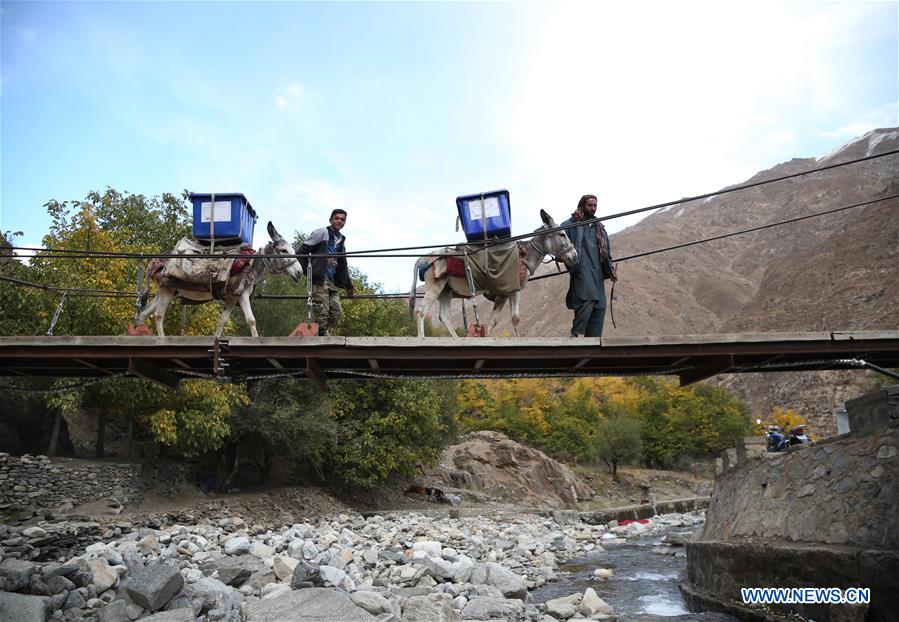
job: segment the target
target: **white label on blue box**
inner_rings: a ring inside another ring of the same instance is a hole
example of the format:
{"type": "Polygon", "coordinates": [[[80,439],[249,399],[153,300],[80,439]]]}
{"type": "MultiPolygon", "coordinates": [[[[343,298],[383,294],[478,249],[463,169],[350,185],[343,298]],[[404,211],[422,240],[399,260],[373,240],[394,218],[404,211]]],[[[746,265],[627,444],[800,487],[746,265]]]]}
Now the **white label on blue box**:
{"type": "Polygon", "coordinates": [[[498,199],[494,197],[483,198],[483,208],[481,199],[472,200],[468,202],[469,216],[469,220],[480,220],[484,218],[500,217],[500,211],[498,199]]]}
{"type": "MultiPolygon", "coordinates": [[[[226,222],[231,220],[231,201],[216,201],[215,203],[214,218],[215,222],[226,222]]],[[[212,222],[212,202],[203,202],[201,205],[201,222],[212,222]]]]}

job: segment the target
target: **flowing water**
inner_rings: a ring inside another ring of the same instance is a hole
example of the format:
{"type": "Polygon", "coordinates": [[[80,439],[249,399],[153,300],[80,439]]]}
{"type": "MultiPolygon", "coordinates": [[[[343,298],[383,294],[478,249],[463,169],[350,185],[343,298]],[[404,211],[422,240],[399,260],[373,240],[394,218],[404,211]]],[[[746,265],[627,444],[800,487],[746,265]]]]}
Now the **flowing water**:
{"type": "MultiPolygon", "coordinates": [[[[684,547],[675,547],[680,556],[662,555],[651,553],[652,548],[659,545],[664,533],[629,539],[626,545],[603,544],[604,552],[591,553],[587,556],[571,560],[558,568],[571,574],[559,573],[560,579],[533,591],[532,596],[535,602],[543,602],[581,592],[590,587],[624,619],[651,619],[655,616],[676,620],[729,621],[737,619],[723,614],[690,614],[677,583],[686,579],[687,566],[684,547]],[[607,568],[613,571],[613,576],[607,581],[595,579],[592,573],[597,568],[607,568]]],[[[670,531],[684,531],[684,528],[675,528],[670,531]]]]}

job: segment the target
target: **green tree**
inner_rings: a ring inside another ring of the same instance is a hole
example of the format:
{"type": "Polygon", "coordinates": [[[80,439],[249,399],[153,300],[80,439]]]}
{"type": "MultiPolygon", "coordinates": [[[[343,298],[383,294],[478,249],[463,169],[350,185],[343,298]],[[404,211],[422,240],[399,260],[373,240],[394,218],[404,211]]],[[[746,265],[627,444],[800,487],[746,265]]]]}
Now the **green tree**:
{"type": "MultiPolygon", "coordinates": [[[[50,230],[42,241],[48,249],[60,249],[153,254],[171,249],[177,240],[190,232],[189,212],[184,195],[180,198],[170,194],[150,198],[108,188],[104,193],[90,192],[83,201],[49,201],[45,206],[51,218],[50,230]]],[[[168,392],[164,400],[159,398],[160,388],[140,380],[114,379],[74,392],[81,409],[91,409],[98,417],[97,455],[102,457],[105,421],[111,417],[125,417],[148,426],[158,440],[185,455],[192,455],[222,443],[228,428],[220,405],[231,403],[233,390],[209,382],[201,390],[189,383],[184,393],[168,392]],[[204,421],[203,412],[214,413],[204,421]]],[[[0,269],[43,285],[65,288],[85,288],[135,292],[140,261],[126,258],[60,258],[48,252],[39,252],[25,265],[4,255],[0,269]]],[[[72,296],[67,299],[55,331],[56,335],[114,335],[122,333],[134,315],[134,298],[72,296]]],[[[59,297],[39,290],[25,290],[19,286],[14,296],[2,296],[3,308],[0,327],[5,334],[41,334],[47,330],[59,297]]],[[[218,307],[204,305],[191,312],[187,333],[211,335],[219,314],[218,307]]],[[[169,334],[178,334],[179,313],[169,313],[169,334]]]]}
{"type": "Polygon", "coordinates": [[[635,418],[625,415],[618,415],[603,420],[598,426],[594,438],[594,454],[596,458],[603,461],[607,464],[614,479],[618,481],[618,465],[633,462],[639,459],[641,455],[642,445],[640,423],[635,418]]]}
{"type": "Polygon", "coordinates": [[[346,381],[334,382],[330,400],[338,431],[337,442],[332,459],[336,473],[346,483],[364,488],[370,488],[384,481],[393,473],[410,476],[418,465],[432,463],[438,455],[443,431],[439,422],[440,396],[432,381],[379,380],[375,381],[346,381]]]}
{"type": "Polygon", "coordinates": [[[265,482],[276,456],[295,467],[310,466],[321,475],[329,454],[333,451],[336,437],[336,425],[331,417],[327,395],[307,380],[287,379],[270,379],[256,382],[249,390],[249,401],[246,406],[234,412],[230,419],[232,441],[240,446],[244,455],[251,455],[260,473],[260,484],[265,482]]]}

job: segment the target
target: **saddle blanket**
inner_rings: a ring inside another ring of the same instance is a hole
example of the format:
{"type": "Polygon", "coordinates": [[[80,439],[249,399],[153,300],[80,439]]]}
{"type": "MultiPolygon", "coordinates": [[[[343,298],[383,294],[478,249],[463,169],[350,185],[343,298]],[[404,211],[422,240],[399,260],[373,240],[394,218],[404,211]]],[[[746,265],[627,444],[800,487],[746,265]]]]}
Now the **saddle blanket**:
{"type": "MultiPolygon", "coordinates": [[[[465,245],[445,249],[445,252],[468,253],[467,260],[471,269],[473,281],[477,292],[488,290],[492,293],[506,295],[520,290],[528,273],[523,258],[523,248],[513,241],[499,245],[486,247],[478,245],[465,245]]],[[[454,255],[438,255],[429,263],[423,263],[419,268],[419,276],[423,281],[426,272],[431,269],[435,278],[450,276],[449,283],[456,297],[469,297],[473,295],[469,287],[465,269],[466,257],[454,255]]]]}
{"type": "Polygon", "coordinates": [[[249,245],[217,245],[214,250],[233,256],[225,257],[209,257],[210,246],[185,237],[178,241],[171,254],[188,255],[184,257],[164,259],[154,259],[151,264],[150,273],[151,278],[163,278],[174,281],[187,288],[203,290],[226,288],[231,289],[229,281],[233,282],[248,266],[255,251],[249,245]]]}

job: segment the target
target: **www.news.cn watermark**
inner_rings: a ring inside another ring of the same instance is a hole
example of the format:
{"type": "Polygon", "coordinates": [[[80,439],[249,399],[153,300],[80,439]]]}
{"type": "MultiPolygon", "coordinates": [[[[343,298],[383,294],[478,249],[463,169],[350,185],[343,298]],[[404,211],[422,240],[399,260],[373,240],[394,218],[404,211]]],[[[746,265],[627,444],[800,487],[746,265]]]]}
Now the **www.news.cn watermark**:
{"type": "Polygon", "coordinates": [[[831,588],[771,588],[754,587],[750,588],[741,588],[741,595],[743,604],[870,604],[870,588],[848,588],[844,590],[835,587],[831,588]]]}

